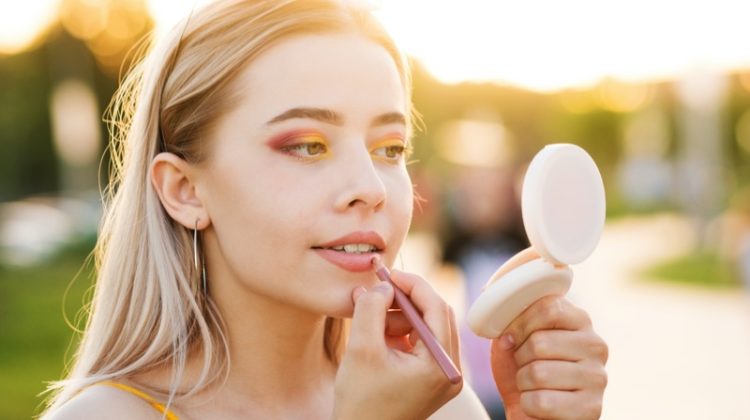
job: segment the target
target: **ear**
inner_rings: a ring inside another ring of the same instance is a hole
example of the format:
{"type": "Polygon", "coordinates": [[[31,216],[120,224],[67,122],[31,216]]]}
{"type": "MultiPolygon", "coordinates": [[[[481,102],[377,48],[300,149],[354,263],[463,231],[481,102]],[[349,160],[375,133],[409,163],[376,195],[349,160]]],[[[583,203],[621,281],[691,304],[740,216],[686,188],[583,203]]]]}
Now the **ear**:
{"type": "Polygon", "coordinates": [[[174,154],[164,152],[155,156],[151,163],[150,170],[152,184],[158,195],[163,206],[169,215],[177,222],[189,229],[195,229],[197,219],[197,229],[202,230],[211,223],[205,207],[196,193],[195,185],[191,179],[190,165],[184,160],[174,154]]]}

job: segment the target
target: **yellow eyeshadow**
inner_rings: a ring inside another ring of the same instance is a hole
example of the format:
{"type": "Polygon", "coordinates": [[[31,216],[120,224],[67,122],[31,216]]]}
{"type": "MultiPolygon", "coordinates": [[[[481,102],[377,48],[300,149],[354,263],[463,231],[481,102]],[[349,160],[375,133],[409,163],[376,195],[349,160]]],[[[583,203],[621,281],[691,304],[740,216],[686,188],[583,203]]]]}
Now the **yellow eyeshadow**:
{"type": "Polygon", "coordinates": [[[306,134],[300,135],[295,137],[295,139],[301,140],[302,143],[305,143],[313,141],[319,141],[319,142],[327,144],[324,137],[320,135],[310,133],[312,134],[306,134]]]}
{"type": "Polygon", "coordinates": [[[376,158],[392,163],[396,161],[401,157],[405,158],[408,157],[411,152],[410,145],[406,143],[401,135],[391,135],[385,137],[376,143],[370,148],[370,152],[372,153],[377,150],[382,148],[386,148],[395,146],[399,146],[403,147],[403,151],[400,156],[394,157],[383,156],[377,155],[376,158]]]}
{"type": "Polygon", "coordinates": [[[371,147],[371,151],[384,147],[393,146],[404,146],[405,149],[408,149],[408,146],[400,135],[391,135],[393,136],[388,136],[380,140],[371,147]]]}
{"type": "Polygon", "coordinates": [[[298,158],[308,160],[315,160],[330,156],[331,152],[329,145],[324,136],[314,133],[301,133],[291,138],[293,139],[282,148],[287,150],[298,149],[304,149],[314,156],[297,156],[298,158]]]}

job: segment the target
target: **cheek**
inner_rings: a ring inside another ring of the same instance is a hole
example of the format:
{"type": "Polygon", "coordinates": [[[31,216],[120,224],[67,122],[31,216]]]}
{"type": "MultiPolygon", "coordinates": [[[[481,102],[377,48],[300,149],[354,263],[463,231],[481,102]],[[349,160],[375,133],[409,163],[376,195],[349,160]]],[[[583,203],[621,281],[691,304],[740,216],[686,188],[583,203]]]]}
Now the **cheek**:
{"type": "Polygon", "coordinates": [[[229,273],[240,288],[257,294],[280,297],[286,300],[290,299],[288,288],[300,289],[296,282],[302,278],[299,267],[296,263],[302,259],[305,241],[300,239],[299,233],[305,229],[303,216],[299,207],[281,201],[290,198],[291,194],[285,191],[269,196],[264,196],[265,192],[259,193],[256,188],[250,193],[246,190],[239,192],[247,195],[235,196],[235,200],[214,221],[220,255],[214,262],[224,267],[222,271],[229,273]]]}
{"type": "Polygon", "coordinates": [[[283,250],[291,234],[299,228],[299,220],[305,220],[298,216],[302,206],[298,204],[305,192],[298,189],[292,190],[294,183],[273,172],[271,168],[261,166],[260,162],[236,162],[230,161],[223,165],[217,165],[212,169],[211,174],[204,188],[207,193],[207,205],[222,253],[232,266],[239,271],[245,271],[245,267],[254,265],[274,251],[283,250]]]}
{"type": "Polygon", "coordinates": [[[398,174],[391,182],[389,187],[388,198],[391,204],[391,213],[389,215],[393,224],[397,231],[402,232],[402,236],[405,236],[411,223],[414,201],[414,194],[412,184],[408,174],[404,169],[403,173],[398,174]]]}

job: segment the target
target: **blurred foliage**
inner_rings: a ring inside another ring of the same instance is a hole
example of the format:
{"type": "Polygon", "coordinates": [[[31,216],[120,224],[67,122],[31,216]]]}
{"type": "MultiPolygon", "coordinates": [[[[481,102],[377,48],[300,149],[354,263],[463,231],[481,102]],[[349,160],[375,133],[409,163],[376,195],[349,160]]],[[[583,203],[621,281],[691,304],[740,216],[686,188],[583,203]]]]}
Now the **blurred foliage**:
{"type": "Polygon", "coordinates": [[[83,326],[75,321],[80,312],[86,291],[91,287],[92,264],[81,265],[95,242],[91,239],[74,244],[63,250],[56,257],[39,266],[31,268],[0,267],[0,324],[2,328],[0,335],[0,412],[0,419],[17,419],[28,418],[42,408],[39,394],[44,391],[48,382],[62,377],[65,355],[69,358],[72,354],[71,330],[65,320],[83,326]]]}
{"type": "MultiPolygon", "coordinates": [[[[54,87],[68,78],[78,78],[91,86],[99,100],[102,114],[115,90],[120,66],[132,46],[153,27],[142,0],[109,0],[94,4],[78,0],[65,0],[61,22],[49,30],[45,41],[34,49],[10,56],[0,56],[0,201],[6,201],[41,192],[56,193],[59,189],[58,163],[52,141],[48,99],[54,87]]],[[[668,81],[634,85],[607,79],[588,89],[545,94],[488,83],[464,83],[452,85],[441,84],[418,64],[414,63],[414,102],[424,121],[426,129],[415,137],[417,166],[430,166],[438,176],[450,176],[448,165],[436,158],[435,134],[445,121],[474,117],[478,110],[488,110],[499,117],[514,141],[518,164],[522,165],[546,144],[554,142],[572,142],[580,145],[590,152],[600,167],[607,187],[610,214],[622,214],[635,209],[617,195],[616,170],[623,156],[623,131],[630,117],[644,106],[654,104],[665,111],[672,122],[670,128],[669,157],[675,157],[680,147],[675,126],[677,107],[673,84],[668,81]]],[[[736,75],[731,77],[729,96],[722,112],[724,127],[722,137],[727,183],[731,191],[750,182],[750,162],[747,152],[738,147],[734,130],[737,120],[750,106],[750,88],[741,84],[736,75]]],[[[675,208],[675,203],[667,201],[651,207],[656,210],[675,208]]],[[[107,133],[102,122],[101,133],[107,133]]]]}
{"type": "Polygon", "coordinates": [[[679,257],[669,261],[661,263],[647,269],[643,273],[644,278],[654,280],[713,288],[739,288],[741,284],[740,277],[735,265],[719,257],[716,253],[704,251],[679,257]]]}
{"type": "MultiPolygon", "coordinates": [[[[567,142],[579,145],[588,151],[597,163],[604,179],[607,192],[608,217],[634,213],[679,210],[680,205],[673,194],[662,201],[645,206],[635,206],[622,196],[616,179],[618,167],[624,156],[624,133],[626,126],[636,113],[649,106],[663,110],[667,117],[668,147],[665,158],[674,163],[682,149],[677,124],[679,105],[673,82],[667,81],[630,85],[607,79],[589,89],[543,94],[495,84],[464,83],[452,85],[441,84],[416,62],[412,64],[414,72],[414,104],[422,116],[426,130],[416,133],[414,158],[424,165],[436,167],[435,173],[450,177],[450,166],[436,158],[435,130],[445,121],[471,117],[476,110],[489,110],[497,116],[513,138],[519,166],[530,160],[537,151],[548,143],[567,142]],[[627,96],[640,90],[646,91],[637,102],[627,96]]],[[[729,88],[726,102],[720,110],[723,171],[728,192],[724,204],[728,203],[733,193],[743,186],[750,184],[750,152],[739,147],[735,127],[742,114],[750,109],[750,83],[740,83],[740,78],[750,79],[750,73],[739,73],[729,76],[729,88]]]]}
{"type": "MultiPolygon", "coordinates": [[[[127,61],[128,53],[136,42],[151,30],[153,23],[147,13],[145,0],[105,0],[94,2],[82,0],[66,0],[61,3],[60,21],[48,30],[43,41],[29,50],[13,55],[0,55],[0,203],[39,193],[56,193],[60,190],[59,164],[53,143],[49,99],[55,86],[68,79],[82,80],[95,91],[102,114],[116,89],[118,76],[122,63],[127,61]]],[[[107,132],[102,121],[101,133],[107,132]]]]}
{"type": "Polygon", "coordinates": [[[50,93],[50,85],[47,56],[42,48],[21,54],[0,58],[0,201],[5,201],[31,194],[57,190],[56,171],[57,163],[50,136],[51,129],[48,108],[48,97],[50,93]]]}

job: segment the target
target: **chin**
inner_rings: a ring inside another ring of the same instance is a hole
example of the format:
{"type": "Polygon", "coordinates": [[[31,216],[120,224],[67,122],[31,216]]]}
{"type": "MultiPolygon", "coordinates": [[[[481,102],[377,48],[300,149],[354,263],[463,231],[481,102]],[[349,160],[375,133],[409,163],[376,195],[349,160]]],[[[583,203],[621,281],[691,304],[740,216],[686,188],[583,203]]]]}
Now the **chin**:
{"type": "Polygon", "coordinates": [[[338,289],[334,292],[333,290],[324,300],[319,301],[320,306],[318,306],[319,313],[321,313],[326,316],[336,318],[350,318],[353,316],[354,308],[354,303],[352,299],[352,292],[355,287],[348,287],[343,289],[338,289]]]}
{"type": "Polygon", "coordinates": [[[354,310],[354,303],[349,299],[343,302],[339,302],[339,304],[330,306],[328,311],[326,311],[326,316],[336,318],[352,318],[354,310]]]}
{"type": "Polygon", "coordinates": [[[362,287],[369,289],[375,286],[379,281],[372,276],[368,276],[368,278],[360,278],[353,281],[349,279],[342,285],[338,285],[329,289],[330,291],[327,295],[326,299],[319,308],[324,315],[337,318],[351,318],[354,312],[353,291],[358,287],[362,287]]]}

